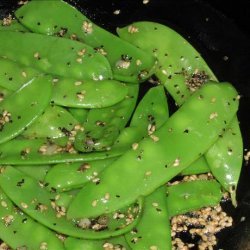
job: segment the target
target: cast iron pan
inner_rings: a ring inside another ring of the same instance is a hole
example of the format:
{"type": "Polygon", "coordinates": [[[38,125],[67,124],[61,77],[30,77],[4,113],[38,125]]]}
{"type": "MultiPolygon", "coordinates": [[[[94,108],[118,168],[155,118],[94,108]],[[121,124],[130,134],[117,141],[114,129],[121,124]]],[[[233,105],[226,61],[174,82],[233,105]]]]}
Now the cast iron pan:
{"type": "MultiPolygon", "coordinates": [[[[250,115],[250,66],[249,62],[250,58],[250,30],[246,22],[250,19],[243,15],[250,14],[245,5],[241,5],[244,1],[237,1],[237,6],[231,4],[227,1],[219,1],[212,6],[205,1],[199,0],[150,0],[148,4],[142,4],[143,0],[67,0],[77,7],[98,24],[113,32],[117,26],[124,26],[134,21],[144,20],[155,21],[168,25],[173,28],[191,42],[197,50],[199,50],[220,81],[228,81],[234,84],[234,85],[242,96],[238,115],[243,136],[245,150],[250,148],[250,131],[248,123],[250,115]],[[120,10],[120,14],[116,15],[112,14],[116,10],[120,10]]],[[[233,250],[239,249],[244,250],[250,250],[250,164],[244,161],[237,194],[238,205],[237,209],[232,209],[231,205],[226,205],[225,209],[234,217],[234,226],[230,229],[225,230],[218,235],[219,241],[216,249],[233,250]]],[[[2,16],[17,8],[17,1],[0,1],[0,13],[2,16]]]]}

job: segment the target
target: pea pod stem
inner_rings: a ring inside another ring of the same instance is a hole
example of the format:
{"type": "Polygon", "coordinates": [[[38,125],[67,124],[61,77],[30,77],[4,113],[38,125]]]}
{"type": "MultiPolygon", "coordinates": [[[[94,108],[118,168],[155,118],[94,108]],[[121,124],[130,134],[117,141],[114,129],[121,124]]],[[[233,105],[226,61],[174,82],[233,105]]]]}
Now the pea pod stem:
{"type": "Polygon", "coordinates": [[[133,201],[138,197],[147,195],[151,193],[158,187],[164,184],[182,171],[191,163],[200,157],[217,139],[225,127],[224,121],[230,122],[238,109],[237,93],[231,84],[225,83],[219,85],[215,83],[211,82],[205,85],[187,100],[183,106],[173,115],[168,120],[160,129],[156,131],[153,138],[146,138],[141,141],[136,149],[129,150],[116,161],[103,171],[100,176],[100,184],[96,186],[91,183],[87,184],[79,193],[73,201],[67,213],[68,218],[97,215],[107,212],[113,211],[133,201]],[[110,197],[108,200],[104,199],[105,193],[109,193],[110,197]],[[96,207],[92,206],[93,201],[96,201],[96,207]],[[216,102],[210,102],[215,98],[216,102]],[[84,203],[84,208],[80,205],[84,203]],[[126,180],[130,180],[129,184],[126,180]],[[152,168],[152,161],[154,163],[152,168]]]}

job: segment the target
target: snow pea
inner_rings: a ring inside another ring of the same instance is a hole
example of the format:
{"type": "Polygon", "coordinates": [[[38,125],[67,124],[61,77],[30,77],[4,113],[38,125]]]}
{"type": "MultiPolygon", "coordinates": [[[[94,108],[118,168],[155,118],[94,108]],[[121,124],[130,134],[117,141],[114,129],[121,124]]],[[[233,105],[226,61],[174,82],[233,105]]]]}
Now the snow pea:
{"type": "Polygon", "coordinates": [[[124,128],[119,135],[119,136],[112,147],[112,149],[123,149],[125,153],[125,151],[131,147],[136,147],[137,143],[142,139],[147,136],[152,136],[156,129],[158,129],[167,120],[169,116],[169,112],[167,103],[167,99],[164,90],[163,86],[158,86],[149,89],[140,101],[135,110],[132,116],[129,127],[124,128]]]}
{"type": "Polygon", "coordinates": [[[31,177],[39,181],[43,181],[46,175],[51,168],[51,166],[47,165],[40,165],[36,166],[30,165],[24,166],[20,165],[22,166],[15,166],[16,169],[22,172],[26,175],[31,177]]]}
{"type": "Polygon", "coordinates": [[[241,133],[238,120],[236,116],[231,122],[227,130],[219,140],[205,153],[205,157],[209,165],[210,169],[212,173],[215,177],[226,190],[230,192],[233,204],[236,206],[237,203],[236,198],[236,192],[241,170],[243,158],[243,144],[241,136],[241,133]]]}
{"type": "Polygon", "coordinates": [[[88,109],[78,108],[68,108],[68,110],[77,121],[78,119],[78,122],[82,124],[83,123],[86,121],[89,110],[88,109]]]}
{"type": "Polygon", "coordinates": [[[78,162],[98,160],[113,157],[120,156],[124,151],[120,149],[107,151],[86,153],[77,153],[69,147],[65,146],[61,146],[48,139],[27,139],[17,138],[9,141],[0,145],[0,165],[33,165],[50,164],[54,164],[70,162],[78,162]]]}
{"type": "Polygon", "coordinates": [[[53,249],[60,250],[64,249],[63,243],[57,238],[56,234],[44,226],[34,220],[29,216],[18,209],[5,194],[0,188],[0,215],[1,219],[0,226],[0,236],[1,240],[5,241],[11,248],[16,249],[53,249]]]}
{"type": "Polygon", "coordinates": [[[53,84],[52,101],[58,105],[76,108],[101,108],[113,105],[123,100],[127,94],[128,90],[126,85],[120,82],[112,80],[105,80],[99,81],[89,80],[79,81],[72,79],[68,78],[59,79],[53,84]]]}
{"type": "Polygon", "coordinates": [[[131,249],[127,243],[123,235],[119,237],[115,237],[103,240],[89,240],[79,239],[71,237],[69,237],[64,241],[64,245],[66,250],[95,250],[102,249],[106,250],[110,249],[119,250],[129,250],[131,249]]]}
{"type": "Polygon", "coordinates": [[[95,216],[118,209],[135,200],[139,197],[147,195],[151,193],[158,187],[162,185],[180,173],[194,161],[200,157],[217,139],[226,127],[225,120],[228,125],[234,116],[238,108],[237,92],[231,84],[227,83],[219,84],[211,82],[204,85],[189,98],[180,109],[176,112],[166,121],[162,127],[155,132],[153,138],[146,138],[139,142],[137,148],[129,150],[100,174],[100,183],[96,185],[89,183],[83,188],[72,202],[67,213],[68,218],[78,217],[95,216]],[[110,199],[104,199],[105,193],[110,193],[110,199]],[[96,206],[91,205],[95,202],[96,206]],[[215,99],[215,102],[210,101],[215,99]]]}
{"type": "Polygon", "coordinates": [[[19,22],[17,20],[13,20],[13,18],[10,23],[11,24],[6,24],[6,21],[2,20],[0,20],[0,31],[7,31],[5,30],[12,31],[26,32],[30,31],[19,22]]]}
{"type": "Polygon", "coordinates": [[[97,184],[99,180],[98,176],[100,172],[113,162],[117,158],[116,157],[112,158],[109,158],[101,160],[93,161],[90,162],[64,163],[53,166],[46,176],[44,180],[59,191],[64,191],[72,189],[82,187],[86,183],[90,181],[94,182],[97,184]]]}
{"type": "Polygon", "coordinates": [[[171,237],[171,230],[169,218],[166,201],[166,190],[165,186],[163,186],[154,191],[154,192],[145,198],[143,212],[141,219],[135,228],[130,232],[125,234],[125,237],[128,243],[133,250],[146,250],[150,249],[165,250],[172,250],[171,237]]]}
{"type": "Polygon", "coordinates": [[[165,86],[167,90],[178,104],[182,104],[184,99],[186,99],[191,95],[192,91],[208,80],[217,80],[214,74],[201,56],[182,36],[172,29],[159,23],[141,21],[133,23],[128,26],[122,28],[118,28],[117,31],[118,35],[123,39],[142,49],[155,55],[159,62],[155,74],[161,83],[165,86]],[[181,83],[185,82],[185,84],[181,83]]]}
{"type": "Polygon", "coordinates": [[[114,74],[114,78],[121,81],[136,83],[147,79],[154,71],[155,58],[151,55],[143,51],[102,28],[95,24],[76,9],[63,1],[35,1],[27,4],[18,9],[15,13],[15,15],[20,22],[34,32],[50,35],[54,35],[66,37],[79,40],[93,47],[101,54],[106,56],[110,63],[114,74]]]}
{"type": "MultiPolygon", "coordinates": [[[[148,22],[136,22],[127,27],[118,30],[119,35],[124,39],[129,41],[133,44],[148,52],[154,53],[159,62],[159,67],[155,74],[163,84],[179,106],[183,104],[187,98],[209,79],[217,80],[215,76],[207,64],[193,47],[180,35],[168,27],[158,23],[148,22]],[[139,32],[130,32],[132,28],[139,32]]],[[[243,150],[242,139],[237,119],[232,122],[231,129],[237,131],[234,137],[230,131],[226,131],[224,136],[217,141],[209,154],[209,166],[214,175],[221,183],[223,187],[231,193],[233,204],[236,205],[236,199],[235,195],[243,160],[243,150]],[[235,144],[235,154],[231,155],[230,146],[235,144]],[[218,153],[220,156],[220,161],[218,161],[218,153]]]]}
{"type": "Polygon", "coordinates": [[[221,187],[219,183],[215,180],[196,180],[194,181],[189,181],[180,183],[175,185],[169,186],[166,188],[167,194],[167,209],[170,217],[200,209],[204,207],[215,206],[219,204],[222,197],[221,187]]]}
{"type": "Polygon", "coordinates": [[[40,72],[30,67],[27,67],[19,64],[11,60],[0,58],[0,86],[1,86],[9,90],[14,91],[18,90],[21,86],[40,74],[40,72]]]}
{"type": "Polygon", "coordinates": [[[39,76],[31,80],[25,84],[11,95],[0,103],[0,143],[3,143],[15,137],[24,131],[25,128],[32,124],[45,109],[48,105],[50,100],[51,94],[51,88],[50,77],[43,76],[39,76]],[[42,95],[38,93],[44,93],[42,95]]]}
{"type": "Polygon", "coordinates": [[[84,130],[77,133],[74,145],[77,150],[85,152],[97,151],[101,151],[109,149],[117,138],[120,132],[126,125],[131,115],[134,110],[136,103],[138,97],[139,85],[127,84],[128,88],[128,94],[124,100],[112,106],[104,108],[96,109],[91,109],[88,114],[87,121],[83,124],[84,130]]]}
{"type": "Polygon", "coordinates": [[[55,37],[32,33],[27,33],[7,31],[0,31],[0,56],[2,56],[15,61],[26,66],[31,66],[46,73],[58,76],[70,77],[78,79],[85,79],[100,80],[112,78],[112,74],[109,63],[105,57],[97,52],[91,47],[85,44],[75,41],[59,37],[55,37]],[[16,42],[16,41],[18,41],[18,47],[16,42]]]}
{"type": "Polygon", "coordinates": [[[210,172],[210,169],[208,164],[204,156],[199,157],[197,160],[193,162],[186,168],[181,172],[181,175],[194,175],[199,174],[206,173],[210,172]]]}
{"type": "Polygon", "coordinates": [[[49,105],[45,110],[42,115],[38,117],[34,123],[25,130],[22,134],[25,138],[56,138],[63,137],[67,135],[74,129],[76,125],[79,125],[78,121],[65,109],[59,106],[55,105],[49,105]]]}
{"type": "Polygon", "coordinates": [[[8,165],[6,168],[2,169],[2,173],[0,175],[0,186],[6,194],[21,210],[42,224],[55,231],[69,236],[90,239],[101,239],[120,235],[132,229],[137,223],[139,219],[139,215],[141,214],[142,199],[113,213],[100,216],[96,218],[83,218],[68,220],[65,215],[67,210],[66,207],[61,206],[57,206],[55,200],[58,199],[58,193],[54,193],[55,189],[47,190],[46,183],[39,182],[8,165]],[[120,213],[123,215],[119,217],[120,213]]]}

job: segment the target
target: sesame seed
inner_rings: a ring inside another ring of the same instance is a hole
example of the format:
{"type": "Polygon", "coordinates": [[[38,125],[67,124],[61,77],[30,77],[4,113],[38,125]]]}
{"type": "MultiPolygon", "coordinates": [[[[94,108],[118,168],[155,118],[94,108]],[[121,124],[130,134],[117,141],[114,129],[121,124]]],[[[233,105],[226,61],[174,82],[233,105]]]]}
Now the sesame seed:
{"type": "Polygon", "coordinates": [[[22,73],[22,76],[26,78],[27,76],[27,74],[24,70],[22,73]]]}
{"type": "Polygon", "coordinates": [[[82,81],[77,81],[73,84],[76,86],[78,86],[82,84],[82,81]]]}
{"type": "Polygon", "coordinates": [[[175,167],[179,166],[180,162],[180,159],[178,157],[177,160],[176,158],[174,162],[173,165],[175,167]]]}
{"type": "MultiPolygon", "coordinates": [[[[148,4],[149,2],[149,0],[143,0],[143,4],[148,4]]],[[[151,248],[150,250],[152,250],[151,248]]]]}
{"type": "Polygon", "coordinates": [[[21,201],[21,205],[24,209],[28,208],[28,205],[26,203],[22,202],[21,201]]]}
{"type": "Polygon", "coordinates": [[[80,57],[76,59],[76,62],[81,63],[82,63],[82,58],[80,57]]]}
{"type": "Polygon", "coordinates": [[[131,24],[128,28],[128,32],[132,34],[133,33],[137,33],[139,30],[136,26],[132,25],[131,24]]]}
{"type": "Polygon", "coordinates": [[[118,9],[114,11],[113,14],[115,15],[119,15],[121,11],[122,10],[118,9]]]}
{"type": "Polygon", "coordinates": [[[95,207],[96,207],[98,202],[99,201],[95,200],[92,202],[92,206],[95,207]]]}
{"type": "Polygon", "coordinates": [[[156,136],[152,134],[151,133],[150,137],[154,142],[158,142],[159,141],[159,137],[156,136]]]}
{"type": "Polygon", "coordinates": [[[158,247],[156,246],[150,246],[150,250],[158,250],[158,247]]]}
{"type": "Polygon", "coordinates": [[[7,202],[3,201],[1,201],[1,206],[5,208],[7,207],[7,202]]]}
{"type": "Polygon", "coordinates": [[[139,144],[137,143],[133,143],[132,145],[132,149],[135,150],[138,148],[139,144]]]}
{"type": "Polygon", "coordinates": [[[218,113],[216,112],[214,112],[210,114],[209,118],[210,120],[214,119],[218,117],[218,113]]]}

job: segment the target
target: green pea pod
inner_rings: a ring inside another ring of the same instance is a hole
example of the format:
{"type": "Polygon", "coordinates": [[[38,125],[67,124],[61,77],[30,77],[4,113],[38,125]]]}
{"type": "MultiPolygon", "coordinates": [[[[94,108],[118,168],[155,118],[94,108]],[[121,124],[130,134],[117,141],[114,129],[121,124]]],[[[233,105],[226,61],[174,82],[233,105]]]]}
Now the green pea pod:
{"type": "Polygon", "coordinates": [[[21,86],[31,80],[35,77],[39,75],[38,71],[32,68],[23,66],[13,61],[7,59],[1,58],[0,59],[0,86],[1,86],[9,90],[14,91],[18,90],[21,86]]]}
{"type": "Polygon", "coordinates": [[[123,39],[142,49],[155,55],[159,62],[155,74],[166,88],[178,105],[181,104],[191,95],[192,90],[196,88],[195,84],[200,85],[202,80],[204,82],[208,80],[217,80],[212,71],[201,56],[180,34],[168,27],[159,23],[150,22],[146,22],[136,22],[123,28],[118,28],[117,31],[118,35],[123,39]],[[183,81],[187,84],[182,84],[183,81]]]}
{"type": "Polygon", "coordinates": [[[143,213],[141,219],[135,228],[130,232],[125,234],[125,237],[128,243],[133,250],[146,250],[150,249],[165,250],[172,250],[171,230],[169,218],[166,201],[166,191],[165,186],[157,189],[151,194],[145,198],[143,213]]]}
{"type": "Polygon", "coordinates": [[[23,213],[13,205],[11,201],[4,193],[0,188],[0,215],[1,219],[0,228],[0,239],[7,243],[11,248],[16,249],[53,249],[60,250],[64,249],[63,243],[58,239],[55,233],[50,230],[34,220],[29,216],[27,214],[23,213]]]}
{"type": "Polygon", "coordinates": [[[0,103],[4,101],[2,100],[5,100],[8,96],[12,94],[13,92],[7,89],[0,86],[0,103]]]}
{"type": "Polygon", "coordinates": [[[30,31],[19,22],[17,20],[13,20],[13,19],[9,22],[11,23],[6,22],[6,18],[5,20],[0,20],[0,31],[7,31],[5,30],[12,31],[27,32],[30,31]]]}
{"type": "Polygon", "coordinates": [[[217,139],[225,127],[225,120],[228,125],[234,116],[238,108],[237,92],[230,83],[219,84],[210,82],[193,94],[178,111],[174,113],[160,129],[155,132],[153,138],[146,138],[141,141],[136,149],[129,150],[100,174],[100,184],[96,186],[89,182],[79,193],[73,201],[70,206],[67,214],[68,218],[72,218],[94,216],[113,211],[133,202],[139,197],[147,195],[151,193],[158,187],[162,185],[180,173],[194,161],[200,157],[217,139]],[[104,199],[105,193],[110,193],[110,200],[104,199]],[[94,200],[97,206],[92,206],[94,200]]]}
{"type": "Polygon", "coordinates": [[[167,187],[167,205],[169,214],[169,218],[177,215],[182,214],[196,210],[198,210],[204,207],[215,206],[219,204],[222,197],[221,186],[217,181],[213,180],[198,180],[192,181],[184,182],[174,185],[167,187]]]}
{"type": "Polygon", "coordinates": [[[18,138],[2,144],[0,144],[0,165],[33,165],[50,164],[54,164],[70,162],[80,162],[98,160],[119,156],[125,152],[121,149],[99,152],[85,153],[81,153],[71,152],[72,147],[61,146],[46,139],[32,139],[34,140],[26,139],[22,139],[18,138]]]}
{"type": "Polygon", "coordinates": [[[93,161],[89,162],[69,163],[64,163],[56,165],[49,171],[45,178],[45,182],[49,183],[49,185],[55,188],[59,191],[64,191],[72,189],[82,187],[86,183],[90,181],[98,183],[99,179],[98,176],[100,173],[102,171],[116,159],[116,158],[109,158],[101,160],[93,161]]]}
{"type": "Polygon", "coordinates": [[[243,153],[243,144],[241,136],[241,133],[237,117],[235,116],[223,136],[205,153],[205,157],[209,165],[210,169],[212,173],[215,177],[226,190],[230,192],[233,204],[236,206],[237,205],[236,198],[236,191],[238,182],[240,175],[242,165],[243,153]]]}
{"type": "Polygon", "coordinates": [[[103,240],[86,240],[69,237],[64,241],[64,245],[66,250],[91,250],[106,249],[129,250],[131,249],[127,243],[123,235],[119,237],[116,237],[103,240]]]}
{"type": "MultiPolygon", "coordinates": [[[[182,105],[188,97],[209,79],[217,80],[215,76],[209,67],[196,50],[180,35],[168,27],[158,23],[148,22],[139,22],[131,24],[130,26],[118,30],[119,36],[144,50],[155,54],[159,62],[159,66],[156,72],[156,75],[172,96],[178,105],[182,105]],[[138,32],[131,33],[131,27],[138,32]]],[[[231,132],[226,130],[224,137],[219,139],[215,144],[209,155],[209,166],[212,172],[221,183],[223,187],[231,193],[233,204],[236,205],[235,193],[242,165],[243,157],[243,150],[242,139],[238,123],[236,120],[232,124],[231,129],[237,131],[237,136],[232,136],[231,132]],[[233,157],[227,153],[229,145],[234,145],[236,153],[233,157]],[[218,160],[218,155],[220,155],[220,160],[218,160]],[[214,151],[218,150],[222,151],[214,151]]]]}
{"type": "Polygon", "coordinates": [[[37,180],[42,181],[43,181],[46,175],[49,171],[51,168],[51,166],[47,165],[34,166],[32,165],[29,165],[25,166],[15,166],[15,168],[22,172],[28,176],[29,176],[37,180]]]}
{"type": "Polygon", "coordinates": [[[202,156],[192,163],[186,168],[181,172],[181,175],[195,175],[199,174],[206,173],[210,172],[210,169],[208,164],[204,156],[202,156]]]}
{"type": "Polygon", "coordinates": [[[46,189],[46,183],[37,182],[37,181],[12,167],[8,166],[2,170],[0,177],[0,186],[11,200],[24,212],[42,224],[55,231],[69,236],[90,239],[101,239],[120,235],[132,229],[137,223],[139,219],[139,215],[141,214],[142,200],[125,207],[112,214],[106,214],[97,218],[81,218],[78,220],[69,220],[65,218],[66,207],[61,206],[57,206],[55,201],[58,197],[58,193],[53,193],[54,189],[50,191],[46,189]],[[120,213],[123,217],[119,217],[120,213]]]}
{"type": "Polygon", "coordinates": [[[83,123],[86,121],[89,110],[88,109],[78,108],[68,108],[68,110],[77,121],[78,119],[78,122],[82,124],[83,123]]]}
{"type": "Polygon", "coordinates": [[[139,49],[102,28],[97,26],[80,12],[63,1],[56,1],[52,2],[42,1],[35,1],[27,4],[18,9],[15,13],[16,16],[20,22],[34,32],[50,35],[57,35],[73,39],[77,39],[93,47],[102,54],[106,56],[110,63],[114,74],[114,78],[121,81],[136,83],[147,79],[154,71],[155,58],[151,55],[139,49]]]}
{"type": "Polygon", "coordinates": [[[7,31],[0,31],[0,56],[2,56],[15,61],[26,66],[31,66],[46,73],[66,77],[70,77],[78,79],[85,79],[100,80],[112,78],[112,74],[109,63],[105,57],[97,52],[91,47],[82,43],[59,37],[54,37],[38,34],[7,31]],[[18,46],[15,41],[19,41],[18,46]]]}
{"type": "Polygon", "coordinates": [[[49,105],[41,116],[39,116],[37,120],[29,127],[24,131],[22,135],[27,138],[52,138],[52,139],[66,136],[73,130],[75,126],[79,124],[77,120],[75,120],[73,116],[65,109],[59,106],[53,105],[49,105]]]}
{"type": "Polygon", "coordinates": [[[60,79],[54,83],[53,88],[52,100],[56,104],[69,107],[78,108],[101,108],[113,105],[123,100],[127,94],[128,90],[126,85],[117,81],[111,80],[96,81],[92,80],[81,81],[77,81],[73,79],[65,78],[60,79]]]}
{"type": "Polygon", "coordinates": [[[77,150],[85,152],[97,151],[101,151],[109,149],[117,138],[120,132],[126,125],[135,107],[138,95],[139,85],[128,84],[128,94],[124,100],[112,106],[100,109],[94,109],[90,110],[87,117],[87,121],[83,125],[85,131],[79,131],[76,137],[74,145],[77,150]]]}
{"type": "Polygon", "coordinates": [[[132,146],[136,147],[137,143],[142,139],[147,136],[153,134],[155,130],[162,126],[169,116],[169,113],[166,96],[164,90],[162,86],[159,86],[149,89],[137,106],[133,115],[130,122],[130,126],[122,130],[117,139],[111,149],[124,149],[124,151],[132,146]]]}
{"type": "Polygon", "coordinates": [[[31,80],[25,84],[19,89],[3,101],[1,102],[0,107],[0,143],[3,143],[15,137],[24,131],[25,128],[32,124],[45,109],[48,105],[50,100],[51,94],[51,86],[50,77],[43,76],[39,76],[31,80]],[[39,93],[43,93],[42,95],[39,93]]]}

